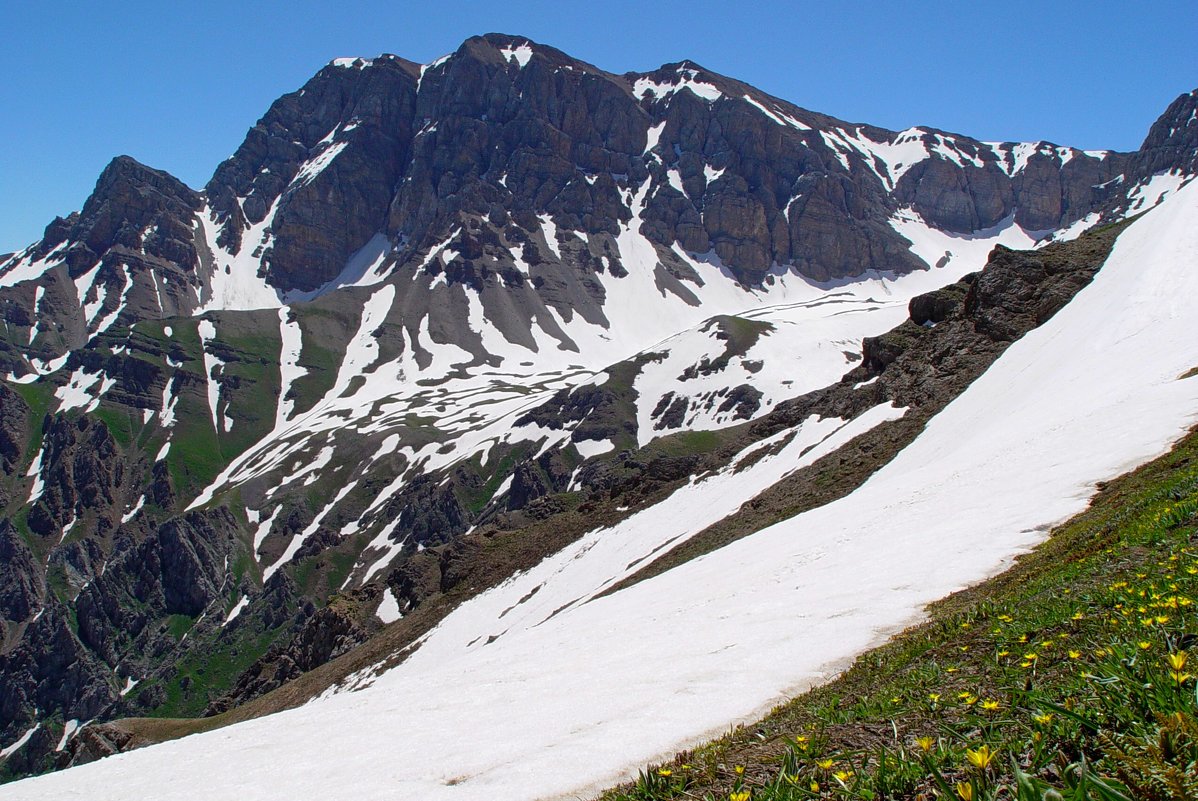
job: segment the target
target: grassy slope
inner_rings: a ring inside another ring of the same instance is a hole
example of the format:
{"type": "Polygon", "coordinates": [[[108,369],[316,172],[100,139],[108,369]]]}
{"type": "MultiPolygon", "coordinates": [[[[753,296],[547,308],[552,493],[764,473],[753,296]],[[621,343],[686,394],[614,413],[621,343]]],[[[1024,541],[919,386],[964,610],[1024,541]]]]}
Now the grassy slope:
{"type": "Polygon", "coordinates": [[[1198,596],[1198,431],[1194,431],[1165,456],[1103,487],[1089,510],[1057,529],[1044,544],[999,576],[931,606],[928,621],[863,656],[840,677],[785,704],[757,723],[736,729],[722,739],[643,771],[637,782],[605,793],[602,801],[663,799],[950,798],[1048,798],[1137,799],[1198,798],[1198,726],[1193,671],[1198,657],[1186,662],[1187,649],[1198,646],[1198,624],[1191,599],[1198,596]]]}

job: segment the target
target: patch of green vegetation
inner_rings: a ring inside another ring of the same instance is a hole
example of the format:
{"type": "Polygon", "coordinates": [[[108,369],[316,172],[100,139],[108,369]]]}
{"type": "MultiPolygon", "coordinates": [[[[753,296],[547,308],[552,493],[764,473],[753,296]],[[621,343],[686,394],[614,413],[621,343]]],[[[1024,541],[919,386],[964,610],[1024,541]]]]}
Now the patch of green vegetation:
{"type": "Polygon", "coordinates": [[[123,448],[127,448],[133,441],[133,434],[135,429],[140,427],[140,415],[135,415],[133,410],[123,406],[112,405],[103,402],[96,410],[91,412],[91,416],[103,422],[106,426],[116,442],[123,448]]]}
{"type": "Polygon", "coordinates": [[[328,553],[329,567],[326,577],[326,583],[331,588],[340,588],[356,563],[356,554],[347,550],[338,550],[328,553]]]}
{"type": "Polygon", "coordinates": [[[684,431],[654,440],[644,450],[646,454],[669,456],[676,456],[695,455],[714,452],[724,445],[728,439],[728,434],[723,431],[684,431]]]}
{"type": "Polygon", "coordinates": [[[223,458],[231,460],[258,441],[274,427],[275,413],[281,382],[278,360],[281,345],[276,319],[271,315],[269,330],[259,330],[252,319],[237,319],[235,323],[218,325],[217,345],[225,362],[220,373],[220,399],[222,412],[232,420],[232,427],[227,431],[222,429],[219,434],[223,458]]]}
{"type": "MultiPolygon", "coordinates": [[[[197,646],[178,663],[176,673],[163,684],[163,702],[150,713],[156,718],[197,717],[202,714],[209,703],[233,686],[238,677],[274,643],[274,634],[247,627],[241,636],[197,646]]],[[[138,692],[143,690],[142,685],[138,685],[138,692]]]]}
{"type": "Polygon", "coordinates": [[[168,632],[176,641],[180,641],[195,623],[195,618],[181,614],[172,614],[166,620],[168,632]]]}
{"type": "Polygon", "coordinates": [[[299,319],[302,330],[302,346],[298,362],[307,372],[292,383],[289,393],[294,400],[294,413],[300,414],[309,410],[333,387],[340,364],[341,353],[333,348],[327,347],[315,332],[320,326],[329,324],[336,317],[329,312],[306,307],[299,319]]]}
{"type": "Polygon", "coordinates": [[[302,593],[309,596],[314,595],[314,586],[318,577],[317,574],[317,564],[318,560],[314,558],[303,559],[293,571],[292,577],[302,593]]]}
{"type": "Polygon", "coordinates": [[[477,455],[473,456],[469,465],[478,476],[487,476],[487,480],[477,489],[466,487],[459,489],[462,502],[472,515],[476,515],[491,501],[501,484],[511,473],[514,467],[528,456],[530,449],[526,443],[520,443],[512,447],[496,445],[493,450],[505,449],[496,461],[494,451],[490,455],[490,460],[485,467],[481,466],[481,457],[477,455]]]}
{"type": "Polygon", "coordinates": [[[9,387],[22,397],[31,410],[31,417],[41,418],[49,408],[50,399],[53,395],[53,386],[46,382],[41,380],[30,383],[8,383],[9,387]]]}
{"type": "Polygon", "coordinates": [[[863,656],[841,677],[780,707],[763,720],[662,765],[645,769],[635,783],[605,793],[603,801],[678,799],[778,801],[820,798],[857,799],[922,798],[1035,801],[1058,798],[1132,801],[1198,797],[1198,702],[1195,697],[1198,623],[1193,611],[1198,589],[1198,435],[1193,432],[1168,455],[1106,486],[1088,510],[1053,532],[1051,538],[1002,575],[931,606],[930,620],[863,656]]]}
{"type": "Polygon", "coordinates": [[[174,487],[184,498],[193,496],[210,483],[225,465],[208,409],[191,408],[185,396],[180,397],[171,448],[166,458],[174,487]]]}
{"type": "Polygon", "coordinates": [[[29,419],[30,429],[26,452],[26,467],[36,457],[36,453],[40,450],[43,436],[42,421],[49,410],[54,388],[43,380],[28,384],[21,384],[9,383],[9,387],[19,394],[30,408],[29,419]]]}

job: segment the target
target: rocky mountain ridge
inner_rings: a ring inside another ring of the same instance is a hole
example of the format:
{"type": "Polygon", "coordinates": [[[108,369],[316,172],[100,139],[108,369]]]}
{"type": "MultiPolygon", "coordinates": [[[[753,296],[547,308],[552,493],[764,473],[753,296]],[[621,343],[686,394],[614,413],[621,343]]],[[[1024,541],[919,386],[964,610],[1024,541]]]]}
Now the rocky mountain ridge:
{"type": "Polygon", "coordinates": [[[903,350],[887,332],[914,313],[916,327],[943,324],[959,305],[953,290],[930,294],[981,269],[995,244],[1026,248],[1149,208],[1195,174],[1195,93],[1178,98],[1136,154],[1088,153],[1046,144],[988,144],[929,128],[893,133],[812,113],[685,61],[643,74],[613,75],[520,37],[491,35],[470,39],[452,55],[423,67],[393,56],[332,61],[300,90],[278,100],[201,192],[123,156],[111,163],[80,213],[53,221],[41,241],[0,264],[4,384],[0,384],[0,455],[5,467],[0,586],[5,648],[0,653],[0,744],[28,737],[4,764],[12,776],[83,758],[70,744],[80,724],[129,715],[183,716],[220,711],[252,699],[342,654],[434,596],[472,582],[470,532],[491,526],[517,532],[647,478],[672,486],[700,468],[703,436],[766,417],[862,368],[866,382],[903,350]]]}

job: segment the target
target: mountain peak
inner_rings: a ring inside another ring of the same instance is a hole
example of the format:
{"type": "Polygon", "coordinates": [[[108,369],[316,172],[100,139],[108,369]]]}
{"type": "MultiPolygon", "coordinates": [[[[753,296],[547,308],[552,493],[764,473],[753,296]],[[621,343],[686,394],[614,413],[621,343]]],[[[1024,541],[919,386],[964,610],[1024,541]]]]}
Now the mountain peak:
{"type": "Polygon", "coordinates": [[[1134,158],[1132,178],[1146,179],[1161,172],[1198,173],[1198,88],[1176,98],[1152,126],[1140,149],[1134,158]]]}

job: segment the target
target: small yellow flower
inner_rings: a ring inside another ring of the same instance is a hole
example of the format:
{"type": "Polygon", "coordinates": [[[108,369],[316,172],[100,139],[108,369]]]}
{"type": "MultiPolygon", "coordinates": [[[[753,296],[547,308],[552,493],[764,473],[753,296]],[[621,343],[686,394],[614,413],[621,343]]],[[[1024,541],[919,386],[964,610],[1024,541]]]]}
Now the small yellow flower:
{"type": "Polygon", "coordinates": [[[812,780],[809,786],[811,792],[816,793],[820,792],[820,786],[818,781],[812,780]]]}
{"type": "Polygon", "coordinates": [[[1000,705],[998,701],[989,699],[982,702],[982,708],[986,711],[994,711],[998,710],[1000,705]]]}
{"type": "Polygon", "coordinates": [[[1168,615],[1160,615],[1155,618],[1155,622],[1159,625],[1167,625],[1170,619],[1168,615]]]}
{"type": "Polygon", "coordinates": [[[993,760],[997,753],[985,744],[976,749],[967,749],[965,755],[968,762],[975,767],[979,769],[984,769],[988,767],[993,760]]]}
{"type": "Polygon", "coordinates": [[[1007,650],[1002,650],[997,653],[998,658],[999,657],[1005,657],[1009,655],[1011,651],[1007,650]]]}
{"type": "Polygon", "coordinates": [[[1038,659],[1038,654],[1034,652],[1028,652],[1023,655],[1023,659],[1026,661],[1032,661],[1038,659]]]}
{"type": "Polygon", "coordinates": [[[1077,611],[1072,617],[1073,620],[1082,620],[1086,617],[1081,611],[1077,611]]]}
{"type": "Polygon", "coordinates": [[[1145,650],[1149,649],[1151,646],[1151,642],[1147,641],[1139,641],[1138,645],[1140,649],[1145,650]]]}
{"type": "Polygon", "coordinates": [[[941,694],[939,693],[928,693],[928,699],[934,703],[939,701],[941,694]]]}
{"type": "Polygon", "coordinates": [[[956,785],[956,791],[961,801],[973,801],[974,796],[972,784],[969,782],[958,782],[956,785]]]}
{"type": "Polygon", "coordinates": [[[658,775],[664,777],[670,777],[672,774],[672,770],[667,768],[660,768],[656,771],[658,775]]]}
{"type": "Polygon", "coordinates": [[[749,801],[750,797],[750,791],[738,791],[736,792],[732,792],[729,796],[729,801],[749,801]]]}
{"type": "Polygon", "coordinates": [[[930,752],[936,744],[935,738],[928,736],[920,736],[915,739],[916,745],[925,753],[930,752]]]}
{"type": "Polygon", "coordinates": [[[839,782],[843,784],[852,777],[853,773],[851,771],[839,770],[833,774],[834,778],[839,782]]]}
{"type": "Polygon", "coordinates": [[[1185,667],[1187,660],[1187,654],[1184,652],[1176,652],[1166,655],[1166,661],[1172,670],[1177,671],[1181,671],[1185,667]]]}
{"type": "Polygon", "coordinates": [[[734,767],[735,774],[739,776],[743,776],[745,771],[745,767],[741,765],[738,765],[734,767]]]}
{"type": "Polygon", "coordinates": [[[1169,672],[1176,684],[1182,684],[1192,678],[1191,674],[1186,673],[1174,670],[1169,672]]]}
{"type": "Polygon", "coordinates": [[[1033,716],[1033,720],[1038,724],[1042,726],[1047,726],[1051,724],[1054,716],[1050,713],[1041,713],[1033,716]]]}
{"type": "Polygon", "coordinates": [[[833,768],[834,760],[830,759],[824,759],[820,760],[817,760],[816,765],[819,769],[827,771],[833,768]]]}
{"type": "Polygon", "coordinates": [[[1069,658],[1075,660],[1081,658],[1081,652],[1076,650],[1069,650],[1068,654],[1069,658]]]}

